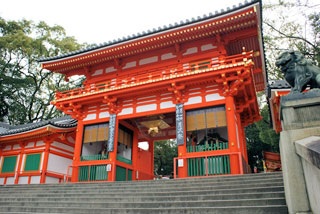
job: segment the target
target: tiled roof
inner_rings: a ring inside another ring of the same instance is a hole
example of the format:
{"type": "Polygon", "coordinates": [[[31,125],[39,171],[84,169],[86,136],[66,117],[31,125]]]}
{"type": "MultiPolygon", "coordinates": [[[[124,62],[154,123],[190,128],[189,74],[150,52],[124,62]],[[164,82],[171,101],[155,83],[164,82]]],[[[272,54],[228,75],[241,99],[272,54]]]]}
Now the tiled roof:
{"type": "Polygon", "coordinates": [[[166,31],[187,25],[193,24],[199,22],[227,14],[232,12],[246,7],[261,1],[262,0],[252,0],[248,1],[246,0],[246,1],[237,5],[233,5],[233,7],[232,8],[228,7],[226,9],[222,9],[219,11],[215,11],[215,13],[209,13],[208,15],[204,14],[201,18],[201,16],[194,18],[183,20],[185,21],[176,22],[173,24],[165,25],[162,27],[155,28],[135,34],[130,35],[122,37],[123,38],[114,39],[113,41],[109,41],[105,43],[97,45],[76,51],[57,56],[45,58],[41,58],[37,61],[40,62],[44,62],[63,58],[77,55],[83,53],[114,45],[121,43],[139,38],[150,35],[166,31]]]}
{"type": "Polygon", "coordinates": [[[54,119],[42,121],[34,123],[25,124],[16,126],[11,126],[7,124],[1,123],[0,126],[1,127],[5,129],[5,130],[0,131],[0,136],[10,135],[14,134],[21,133],[33,130],[39,128],[44,127],[50,125],[59,128],[67,128],[76,127],[77,123],[77,120],[74,119],[69,116],[64,116],[66,117],[62,117],[54,119]]]}

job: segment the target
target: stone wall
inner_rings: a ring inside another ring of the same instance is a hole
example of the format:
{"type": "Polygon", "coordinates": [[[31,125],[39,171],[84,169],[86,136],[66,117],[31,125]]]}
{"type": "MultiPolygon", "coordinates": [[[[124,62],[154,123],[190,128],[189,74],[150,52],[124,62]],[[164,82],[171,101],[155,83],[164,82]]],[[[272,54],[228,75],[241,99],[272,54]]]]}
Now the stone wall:
{"type": "Polygon", "coordinates": [[[295,146],[297,154],[301,157],[302,166],[307,190],[308,197],[311,209],[313,213],[320,213],[320,203],[319,205],[320,197],[320,141],[320,136],[312,136],[295,142],[295,146]]]}
{"type": "Polygon", "coordinates": [[[314,140],[320,138],[320,91],[311,91],[303,94],[289,94],[281,99],[281,116],[282,128],[283,130],[280,135],[280,147],[285,190],[286,200],[290,214],[303,213],[320,213],[319,206],[320,197],[319,193],[320,179],[319,173],[320,153],[320,140],[314,140]],[[314,148],[318,148],[318,150],[314,150],[314,148]]]}

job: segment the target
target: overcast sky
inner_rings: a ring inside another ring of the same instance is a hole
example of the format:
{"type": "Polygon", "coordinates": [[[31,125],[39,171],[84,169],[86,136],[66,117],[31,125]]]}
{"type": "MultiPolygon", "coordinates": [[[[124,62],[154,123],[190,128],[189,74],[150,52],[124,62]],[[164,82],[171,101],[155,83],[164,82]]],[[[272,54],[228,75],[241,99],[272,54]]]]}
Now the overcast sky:
{"type": "Polygon", "coordinates": [[[43,21],[50,25],[61,25],[66,31],[68,36],[73,36],[81,43],[102,43],[125,36],[134,34],[154,28],[165,25],[173,24],[182,20],[194,18],[225,9],[244,2],[244,0],[149,0],[56,0],[2,0],[0,7],[0,16],[6,20],[20,20],[24,18],[28,20],[32,20],[36,22],[43,21]]]}

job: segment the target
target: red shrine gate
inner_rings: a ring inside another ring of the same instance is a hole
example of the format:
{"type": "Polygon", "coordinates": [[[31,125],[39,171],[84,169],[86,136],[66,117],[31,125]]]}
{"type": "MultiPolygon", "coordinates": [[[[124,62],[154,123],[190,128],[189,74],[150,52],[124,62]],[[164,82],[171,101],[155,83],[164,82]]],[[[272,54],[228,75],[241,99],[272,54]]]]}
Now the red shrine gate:
{"type": "Polygon", "coordinates": [[[43,68],[63,74],[68,78],[74,75],[83,75],[87,78],[82,87],[67,91],[57,92],[53,104],[60,110],[78,120],[73,161],[70,171],[72,171],[72,181],[133,180],[154,179],[153,161],[153,141],[161,139],[176,139],[178,146],[178,156],[175,160],[175,176],[180,178],[226,174],[240,174],[248,172],[248,162],[244,127],[260,119],[259,108],[257,103],[256,92],[264,89],[266,80],[262,44],[260,8],[260,1],[246,4],[225,12],[185,23],[127,38],[98,47],[65,55],[41,60],[43,68]],[[142,141],[147,141],[151,144],[148,151],[138,149],[138,143],[142,141]]]}

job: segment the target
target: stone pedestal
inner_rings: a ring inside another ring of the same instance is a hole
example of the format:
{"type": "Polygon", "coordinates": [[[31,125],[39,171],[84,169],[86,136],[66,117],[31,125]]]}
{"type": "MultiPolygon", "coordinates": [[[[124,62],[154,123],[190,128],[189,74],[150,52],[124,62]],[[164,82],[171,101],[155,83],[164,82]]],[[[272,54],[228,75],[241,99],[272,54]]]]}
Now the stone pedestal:
{"type": "Polygon", "coordinates": [[[281,98],[281,113],[282,131],[280,135],[280,148],[285,190],[286,199],[289,211],[290,214],[311,212],[303,169],[302,166],[302,162],[300,156],[296,153],[295,142],[302,139],[312,136],[320,136],[320,90],[312,91],[302,94],[290,94],[281,98]]]}

